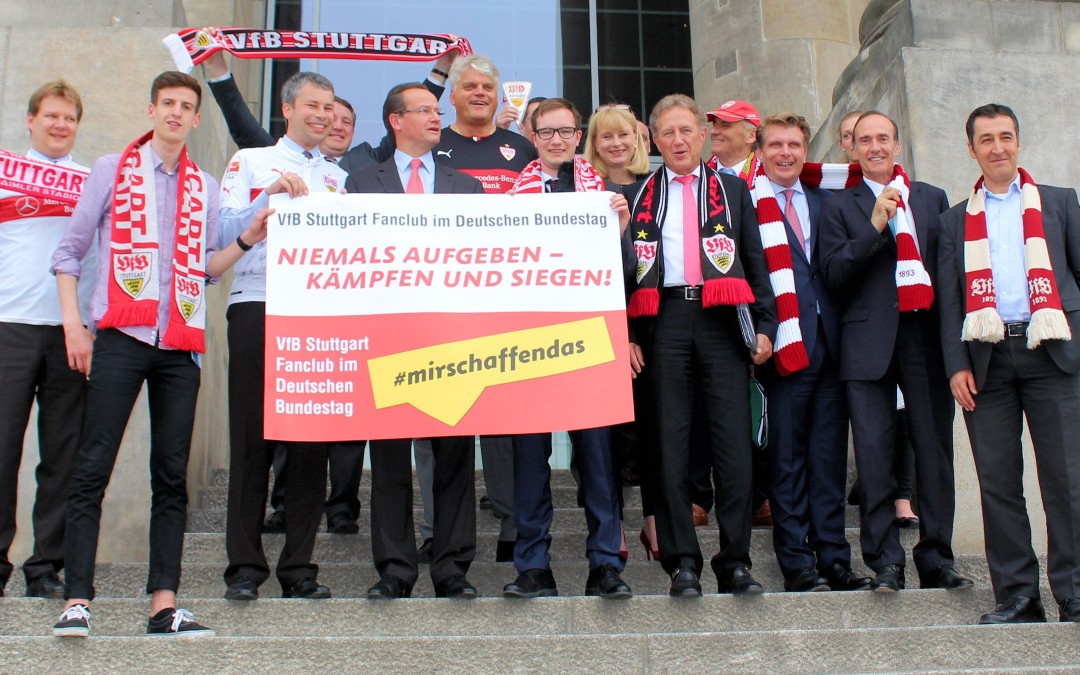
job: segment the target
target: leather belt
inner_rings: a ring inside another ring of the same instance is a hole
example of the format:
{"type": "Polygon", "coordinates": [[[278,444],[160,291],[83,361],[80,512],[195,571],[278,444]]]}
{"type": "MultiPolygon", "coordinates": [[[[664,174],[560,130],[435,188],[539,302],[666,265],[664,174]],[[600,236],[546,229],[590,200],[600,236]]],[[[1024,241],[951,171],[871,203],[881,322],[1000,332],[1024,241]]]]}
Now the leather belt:
{"type": "Polygon", "coordinates": [[[1004,324],[1006,337],[1017,338],[1026,338],[1029,322],[1011,322],[1004,324]]]}
{"type": "Polygon", "coordinates": [[[664,287],[662,296],[666,299],[702,300],[702,286],[673,286],[671,287],[664,287]]]}

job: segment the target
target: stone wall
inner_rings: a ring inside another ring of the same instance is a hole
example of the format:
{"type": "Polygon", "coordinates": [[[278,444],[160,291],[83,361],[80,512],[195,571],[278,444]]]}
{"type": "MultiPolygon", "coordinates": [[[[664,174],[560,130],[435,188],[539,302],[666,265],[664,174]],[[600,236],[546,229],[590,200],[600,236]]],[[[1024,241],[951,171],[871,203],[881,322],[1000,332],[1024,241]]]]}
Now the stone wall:
{"type": "MultiPolygon", "coordinates": [[[[26,123],[26,102],[33,90],[47,80],[62,76],[78,89],[84,101],[84,114],[74,152],[75,159],[89,166],[100,155],[121,151],[128,143],[149,128],[147,113],[150,82],[161,71],[175,68],[160,40],[179,26],[212,24],[223,25],[263,25],[263,2],[199,0],[96,0],[90,3],[67,0],[0,0],[0,148],[23,152],[29,147],[26,123]]],[[[149,427],[144,394],[136,404],[105,502],[99,559],[105,562],[146,559],[149,504],[148,462],[149,427]]],[[[189,472],[189,489],[194,495],[213,469],[228,465],[228,435],[225,385],[226,361],[224,308],[227,297],[228,279],[208,293],[209,304],[206,357],[189,472]]],[[[201,123],[189,138],[189,151],[203,169],[219,177],[232,150],[221,115],[205,89],[201,123]]],[[[38,460],[35,412],[26,436],[20,475],[18,533],[10,558],[19,564],[29,555],[32,531],[30,517],[35,485],[33,472],[38,460]]],[[[247,73],[244,81],[258,85],[259,79],[247,73]]]]}

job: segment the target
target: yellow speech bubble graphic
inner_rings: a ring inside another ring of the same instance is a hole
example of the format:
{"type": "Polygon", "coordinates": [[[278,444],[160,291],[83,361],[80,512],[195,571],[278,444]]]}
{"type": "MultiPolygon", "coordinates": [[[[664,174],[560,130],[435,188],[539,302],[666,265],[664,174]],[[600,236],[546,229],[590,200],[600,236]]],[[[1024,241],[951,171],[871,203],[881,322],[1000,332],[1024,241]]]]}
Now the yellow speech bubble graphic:
{"type": "Polygon", "coordinates": [[[457,425],[487,387],[545,377],[579,370],[613,361],[615,356],[604,317],[586,319],[442,344],[370,359],[368,365],[376,410],[408,403],[428,415],[450,426],[457,425]]]}

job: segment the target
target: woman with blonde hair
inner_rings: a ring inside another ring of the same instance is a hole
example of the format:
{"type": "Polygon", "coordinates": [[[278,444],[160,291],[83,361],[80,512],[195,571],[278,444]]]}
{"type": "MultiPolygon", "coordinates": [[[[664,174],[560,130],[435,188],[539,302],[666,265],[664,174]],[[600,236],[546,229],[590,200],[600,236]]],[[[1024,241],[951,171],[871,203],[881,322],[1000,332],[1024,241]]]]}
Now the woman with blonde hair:
{"type": "Polygon", "coordinates": [[[584,154],[586,161],[593,165],[602,176],[617,186],[633,185],[649,173],[649,154],[648,147],[637,120],[627,106],[620,104],[610,104],[599,107],[592,115],[589,122],[584,154]]]}

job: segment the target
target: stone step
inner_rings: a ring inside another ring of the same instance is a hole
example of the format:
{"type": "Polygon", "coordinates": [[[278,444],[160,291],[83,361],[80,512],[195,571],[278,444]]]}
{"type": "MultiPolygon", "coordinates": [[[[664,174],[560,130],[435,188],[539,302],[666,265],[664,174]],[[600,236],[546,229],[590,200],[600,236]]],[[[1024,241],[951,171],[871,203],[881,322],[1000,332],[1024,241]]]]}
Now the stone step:
{"type": "MultiPolygon", "coordinates": [[[[208,533],[225,531],[227,509],[190,509],[187,518],[186,531],[208,533]]],[[[585,533],[587,529],[584,510],[576,507],[554,509],[552,529],[585,533]]],[[[494,517],[491,510],[476,509],[477,532],[498,532],[500,528],[500,520],[494,517]]],[[[641,530],[643,520],[640,509],[626,508],[624,512],[623,526],[629,536],[641,530]]],[[[370,511],[363,509],[357,522],[361,532],[370,532],[370,511]]],[[[857,510],[850,507],[845,524],[851,528],[858,524],[857,510]]],[[[414,523],[419,524],[424,518],[423,509],[417,508],[412,510],[414,523]]],[[[320,531],[326,531],[325,517],[320,526],[320,531]]],[[[710,523],[714,522],[710,515],[710,523]]]]}
{"type": "MultiPolygon", "coordinates": [[[[576,483],[570,469],[552,469],[550,483],[552,487],[575,487],[576,483]]],[[[221,468],[212,472],[206,488],[227,488],[229,471],[221,468]]],[[[485,482],[483,469],[475,471],[475,483],[478,494],[483,494],[485,490],[485,482]]],[[[370,469],[364,468],[360,486],[370,487],[370,469]]],[[[270,472],[271,482],[274,473],[270,472]]]]}
{"type": "MultiPolygon", "coordinates": [[[[483,597],[471,602],[450,602],[431,598],[394,601],[373,601],[337,598],[319,601],[263,599],[250,603],[181,597],[181,605],[194,612],[198,620],[226,636],[389,636],[568,635],[719,631],[728,632],[783,630],[813,631],[835,629],[940,626],[975,624],[979,615],[993,605],[993,594],[988,589],[951,593],[941,590],[913,590],[887,596],[871,593],[779,593],[747,598],[713,594],[691,600],[655,595],[637,596],[629,601],[608,601],[583,596],[528,600],[483,597]]],[[[62,602],[20,598],[0,599],[0,635],[49,636],[50,618],[62,610],[62,602]]],[[[145,626],[146,598],[97,599],[92,606],[92,627],[94,636],[138,634],[145,626]]]]}
{"type": "MultiPolygon", "coordinates": [[[[350,562],[369,559],[371,551],[370,534],[363,532],[356,535],[341,535],[322,533],[316,535],[315,562],[350,562]]],[[[225,562],[224,533],[189,533],[185,535],[184,562],[225,562]]],[[[553,528],[550,554],[553,560],[573,560],[583,557],[585,552],[585,531],[563,531],[553,528]]],[[[751,559],[760,563],[774,559],[771,528],[754,528],[751,537],[751,559]]],[[[494,532],[477,532],[476,561],[494,560],[498,534],[494,532]]],[[[699,544],[706,561],[719,550],[718,533],[715,527],[697,529],[699,544]]],[[[284,534],[264,534],[263,545],[269,560],[275,560],[284,544],[284,534]]],[[[634,558],[642,557],[645,553],[635,530],[627,530],[628,549],[634,558]]],[[[851,545],[853,559],[861,559],[858,529],[847,528],[847,540],[851,545]]],[[[918,531],[901,530],[901,542],[908,551],[918,540],[918,531]]]]}
{"type": "MultiPolygon", "coordinates": [[[[316,558],[319,565],[319,580],[328,586],[336,598],[363,597],[367,589],[379,579],[368,553],[348,562],[323,562],[316,558]]],[[[144,563],[98,563],[94,586],[99,597],[118,598],[142,597],[147,578],[148,564],[144,563]]],[[[223,575],[227,565],[223,562],[194,563],[186,562],[183,566],[181,596],[191,598],[220,598],[225,590],[223,575]]],[[[648,562],[638,555],[628,561],[623,577],[637,595],[666,595],[670,581],[658,562],[648,562]]],[[[514,580],[516,573],[513,563],[496,563],[485,560],[474,562],[469,571],[469,579],[483,596],[500,596],[504,585],[514,580]]],[[[585,558],[553,561],[552,569],[562,594],[570,596],[583,594],[589,566],[585,558]]],[[[759,560],[752,569],[754,576],[769,592],[783,592],[785,579],[773,558],[759,560]]],[[[989,589],[990,583],[985,558],[980,555],[963,555],[957,559],[957,567],[976,582],[976,588],[989,589]]],[[[434,591],[427,566],[421,565],[417,582],[413,592],[413,597],[434,597],[434,591]]],[[[264,582],[259,592],[266,598],[280,597],[281,588],[271,571],[271,578],[264,582]]],[[[23,578],[17,574],[8,582],[7,593],[10,597],[20,597],[25,593],[23,578]]],[[[707,564],[702,575],[703,590],[710,593],[716,591],[716,579],[707,564]]],[[[913,576],[908,579],[908,589],[918,589],[918,579],[910,559],[908,564],[913,576]]],[[[853,569],[870,576],[860,561],[856,560],[853,569]]]]}
{"type": "MultiPolygon", "coordinates": [[[[318,637],[222,637],[200,640],[168,640],[115,636],[81,640],[46,637],[0,637],[0,662],[11,672],[89,672],[145,671],[152,664],[202,672],[235,672],[240,666],[245,672],[274,673],[312,670],[352,672],[377,669],[398,672],[465,670],[472,672],[506,672],[510,670],[604,672],[711,672],[756,673],[826,672],[955,672],[988,669],[995,672],[1064,668],[1080,662],[1080,646],[1076,626],[1057,623],[1000,627],[946,626],[936,627],[930,641],[925,627],[831,629],[806,631],[778,630],[711,632],[707,628],[715,623],[715,615],[702,617],[697,633],[635,633],[620,635],[485,635],[448,638],[425,636],[377,637],[322,636],[318,637]]],[[[544,603],[535,601],[525,611],[542,613],[544,603]]]]}

